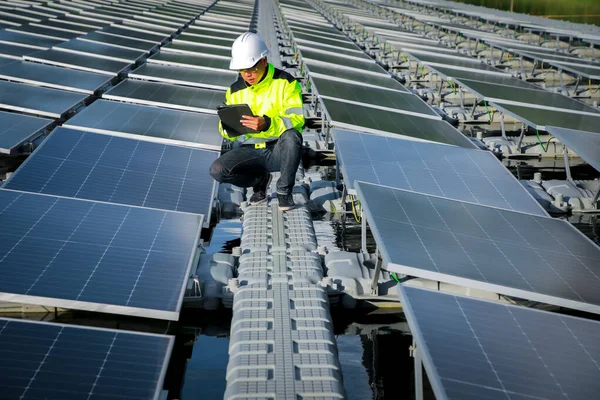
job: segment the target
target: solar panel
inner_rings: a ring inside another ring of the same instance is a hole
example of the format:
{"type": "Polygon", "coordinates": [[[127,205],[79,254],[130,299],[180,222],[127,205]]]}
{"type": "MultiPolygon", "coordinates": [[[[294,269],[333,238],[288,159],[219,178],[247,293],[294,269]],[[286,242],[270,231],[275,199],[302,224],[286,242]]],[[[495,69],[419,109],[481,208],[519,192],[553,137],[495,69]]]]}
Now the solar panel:
{"type": "Polygon", "coordinates": [[[404,92],[398,91],[339,82],[316,77],[313,77],[312,80],[320,96],[371,107],[375,107],[394,112],[418,116],[426,118],[437,119],[442,119],[433,109],[417,96],[407,91],[404,92]]]}
{"type": "Polygon", "coordinates": [[[240,35],[236,32],[230,32],[226,30],[206,28],[198,26],[191,26],[183,32],[187,35],[202,35],[207,36],[229,38],[234,40],[240,35]]]}
{"type": "Polygon", "coordinates": [[[214,151],[194,149],[63,128],[57,128],[2,187],[11,189],[151,208],[210,215],[216,183],[206,172],[219,155],[214,151]]]}
{"type": "Polygon", "coordinates": [[[5,109],[54,118],[60,118],[70,110],[83,103],[87,96],[85,95],[54,89],[45,88],[4,81],[0,81],[0,108],[5,109]]]}
{"type": "Polygon", "coordinates": [[[0,43],[20,45],[42,50],[64,42],[61,40],[47,38],[14,32],[12,32],[5,30],[0,30],[0,43]]]}
{"type": "Polygon", "coordinates": [[[171,43],[162,47],[161,50],[163,52],[168,52],[185,54],[196,55],[212,55],[231,58],[231,51],[230,47],[224,47],[226,46],[218,47],[198,44],[178,43],[171,43]]]}
{"type": "Polygon", "coordinates": [[[363,106],[339,101],[323,97],[322,101],[325,105],[327,117],[335,128],[346,128],[360,131],[393,136],[400,135],[411,138],[461,146],[471,148],[475,145],[460,132],[445,121],[417,117],[390,111],[363,106]]]}
{"type": "Polygon", "coordinates": [[[173,43],[178,43],[196,45],[196,44],[205,45],[211,45],[230,48],[233,43],[235,39],[229,38],[218,38],[206,36],[199,36],[187,34],[184,33],[173,40],[173,43]]]}
{"type": "Polygon", "coordinates": [[[445,76],[449,76],[460,81],[465,81],[465,83],[472,81],[484,82],[489,84],[500,85],[511,87],[517,87],[532,90],[536,90],[546,92],[544,89],[539,86],[534,85],[520,79],[514,78],[508,75],[504,76],[493,74],[479,73],[471,71],[454,70],[441,67],[437,67],[434,69],[445,76]]]}
{"type": "Polygon", "coordinates": [[[427,65],[431,65],[435,67],[439,66],[454,69],[463,68],[502,73],[502,71],[496,68],[482,62],[476,59],[458,59],[442,57],[438,55],[421,53],[417,54],[407,54],[427,65]]]}
{"type": "Polygon", "coordinates": [[[174,337],[153,334],[34,321],[0,318],[0,355],[2,374],[0,381],[0,391],[5,399],[59,399],[74,398],[101,399],[138,399],[157,400],[163,388],[163,382],[173,346],[174,337]]]}
{"type": "Polygon", "coordinates": [[[398,90],[403,91],[407,89],[404,86],[394,79],[388,74],[383,74],[379,73],[375,74],[362,72],[358,70],[340,68],[331,64],[314,63],[310,61],[305,61],[311,77],[319,77],[342,82],[367,85],[368,86],[372,86],[398,90]]]}
{"type": "Polygon", "coordinates": [[[197,26],[204,28],[211,28],[226,29],[232,32],[237,32],[239,35],[249,30],[247,27],[235,26],[229,25],[225,23],[220,23],[212,21],[198,19],[193,23],[197,26]]]}
{"type": "Polygon", "coordinates": [[[142,30],[136,30],[132,28],[127,26],[119,25],[115,24],[104,28],[97,33],[113,36],[134,39],[151,43],[160,44],[169,37],[163,34],[157,34],[146,32],[142,30]]]}
{"type": "Polygon", "coordinates": [[[227,70],[206,70],[156,64],[146,64],[128,74],[129,78],[184,85],[220,90],[227,90],[232,83],[236,80],[238,75],[236,72],[227,70]]]}
{"type": "Polygon", "coordinates": [[[543,61],[544,60],[550,60],[560,62],[573,63],[585,65],[599,65],[591,61],[587,61],[575,55],[568,53],[552,54],[552,53],[532,51],[518,51],[517,54],[525,57],[526,58],[543,61]]]}
{"type": "Polygon", "coordinates": [[[79,34],[72,32],[68,32],[61,30],[54,29],[47,27],[38,26],[28,24],[10,28],[10,31],[38,36],[62,41],[69,40],[75,38],[79,34]]]}
{"type": "Polygon", "coordinates": [[[53,49],[71,53],[80,54],[91,57],[130,63],[134,63],[143,57],[146,52],[138,50],[133,50],[92,42],[76,39],[75,39],[54,47],[53,49]]]}
{"type": "Polygon", "coordinates": [[[294,40],[300,45],[304,45],[308,48],[316,50],[334,52],[338,54],[350,57],[361,57],[364,53],[360,48],[352,49],[343,48],[326,44],[322,44],[313,42],[306,41],[301,39],[294,40]]]}
{"type": "Polygon", "coordinates": [[[600,171],[600,134],[554,127],[546,127],[546,131],[551,135],[559,139],[561,143],[572,149],[580,157],[595,168],[598,171],[600,171]]]}
{"type": "Polygon", "coordinates": [[[24,60],[59,66],[69,68],[81,70],[114,76],[124,71],[130,66],[129,62],[116,61],[102,58],[92,57],[85,55],[66,52],[52,49],[50,50],[42,51],[23,56],[24,60]]]}
{"type": "Polygon", "coordinates": [[[600,116],[600,113],[594,108],[589,106],[582,102],[575,100],[563,95],[543,90],[534,90],[512,86],[506,86],[464,79],[466,80],[459,80],[459,83],[476,93],[494,103],[512,103],[530,106],[539,105],[545,108],[557,111],[583,113],[592,114],[600,116]]]}
{"type": "Polygon", "coordinates": [[[523,42],[513,41],[502,42],[500,39],[490,38],[486,38],[485,41],[488,45],[492,46],[495,48],[504,49],[509,51],[516,50],[523,51],[527,51],[546,52],[549,54],[556,54],[558,49],[547,47],[537,46],[533,45],[529,45],[523,42]]]}
{"type": "Polygon", "coordinates": [[[32,139],[53,123],[51,120],[18,114],[0,111],[0,153],[10,154],[24,143],[32,139]]]}
{"type": "Polygon", "coordinates": [[[354,181],[361,181],[443,197],[543,216],[548,215],[539,204],[491,152],[470,148],[457,147],[431,143],[419,142],[348,131],[333,130],[333,134],[338,162],[341,166],[347,191],[355,194],[354,181]]]}
{"type": "Polygon", "coordinates": [[[167,109],[102,100],[97,100],[66,122],[63,126],[75,129],[152,141],[168,144],[175,144],[192,147],[221,151],[222,138],[218,131],[217,126],[219,120],[218,116],[198,113],[167,109]]]}
{"type": "Polygon", "coordinates": [[[415,39],[399,38],[396,37],[392,38],[385,38],[385,43],[391,45],[397,49],[405,49],[408,51],[414,51],[415,49],[419,49],[423,50],[427,49],[431,51],[440,52],[451,54],[456,54],[456,50],[452,49],[440,44],[435,43],[430,43],[430,41],[415,39]]]}
{"type": "Polygon", "coordinates": [[[47,20],[43,21],[43,24],[32,24],[32,25],[45,27],[48,28],[55,28],[78,34],[83,34],[87,32],[91,32],[97,29],[96,27],[77,25],[60,20],[56,19],[47,20]]]}
{"type": "Polygon", "coordinates": [[[404,274],[571,308],[600,314],[600,248],[566,221],[447,199],[364,183],[358,181],[355,186],[374,236],[381,250],[387,270],[404,274]]]}
{"type": "Polygon", "coordinates": [[[191,111],[210,113],[216,114],[216,107],[224,103],[225,97],[225,91],[219,91],[207,89],[189,87],[127,79],[103,94],[104,98],[108,99],[177,109],[191,111]]]}
{"type": "Polygon", "coordinates": [[[597,378],[600,359],[600,324],[596,321],[511,305],[476,299],[407,286],[399,285],[398,291],[407,320],[421,356],[436,399],[561,399],[580,400],[594,398],[600,389],[600,383],[597,378]]]}
{"type": "Polygon", "coordinates": [[[577,130],[600,133],[600,120],[594,116],[582,114],[577,114],[576,118],[570,118],[568,113],[558,112],[552,110],[540,108],[534,108],[523,105],[517,105],[505,103],[497,103],[496,106],[500,108],[505,112],[524,122],[528,125],[540,130],[545,130],[547,126],[552,126],[569,129],[577,130]]]}
{"type": "Polygon", "coordinates": [[[106,45],[135,51],[149,52],[159,44],[139,40],[104,34],[96,32],[92,32],[77,38],[81,41],[85,41],[102,44],[106,45]]]}
{"type": "MultiPolygon", "coordinates": [[[[21,24],[24,24],[31,21],[27,19],[18,16],[5,13],[2,12],[2,9],[0,9],[0,22],[12,26],[17,26],[21,24]]],[[[39,20],[34,21],[39,23],[39,20]]]]}
{"type": "Polygon", "coordinates": [[[600,79],[600,67],[596,67],[579,65],[574,65],[566,63],[560,62],[562,63],[554,62],[554,65],[557,69],[571,72],[589,79],[593,79],[596,80],[600,79]]]}
{"type": "Polygon", "coordinates": [[[0,280],[0,300],[13,302],[173,320],[178,319],[183,295],[196,249],[203,217],[199,215],[126,206],[0,189],[0,274],[11,279],[0,280]]]}
{"type": "Polygon", "coordinates": [[[305,49],[301,50],[302,60],[307,59],[329,64],[340,65],[346,67],[354,68],[360,70],[369,71],[379,73],[387,73],[383,68],[376,64],[374,60],[365,58],[349,58],[338,55],[328,51],[328,53],[305,49]]]}
{"type": "Polygon", "coordinates": [[[359,52],[340,48],[338,52],[338,47],[323,45],[314,46],[310,44],[297,43],[297,47],[301,52],[304,57],[329,62],[334,62],[329,60],[328,56],[332,55],[340,59],[347,60],[350,62],[361,61],[371,63],[375,61],[363,52],[359,52]]]}
{"type": "Polygon", "coordinates": [[[241,19],[232,18],[222,14],[216,16],[213,9],[211,13],[206,13],[200,16],[196,23],[201,24],[204,22],[213,22],[225,24],[230,24],[235,27],[241,29],[248,29],[250,24],[250,18],[245,18],[241,19]]]}
{"type": "Polygon", "coordinates": [[[73,70],[69,70],[59,67],[28,62],[15,62],[10,64],[0,66],[0,78],[12,81],[32,84],[82,93],[91,94],[110,83],[111,78],[104,75],[89,72],[73,70]]]}
{"type": "Polygon", "coordinates": [[[347,41],[348,38],[342,34],[336,29],[332,27],[319,27],[317,32],[313,26],[309,28],[296,24],[290,23],[289,25],[295,39],[299,39],[312,40],[303,35],[314,35],[337,40],[347,41]]]}
{"type": "Polygon", "coordinates": [[[179,66],[189,68],[194,68],[204,70],[229,70],[230,56],[229,58],[221,57],[215,57],[211,55],[204,55],[200,54],[194,55],[183,54],[163,52],[159,52],[147,59],[147,64],[157,64],[179,66]]]}
{"type": "Polygon", "coordinates": [[[37,52],[39,50],[26,47],[1,43],[0,44],[0,62],[3,62],[5,64],[8,59],[13,60],[21,60],[23,56],[29,54],[37,52]]]}

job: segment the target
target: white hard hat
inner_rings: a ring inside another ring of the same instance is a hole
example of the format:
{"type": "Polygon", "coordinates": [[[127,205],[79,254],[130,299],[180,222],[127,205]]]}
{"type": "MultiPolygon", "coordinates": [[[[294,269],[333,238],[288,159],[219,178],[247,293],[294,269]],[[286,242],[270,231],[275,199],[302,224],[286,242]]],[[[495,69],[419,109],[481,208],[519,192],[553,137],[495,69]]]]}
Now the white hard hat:
{"type": "Polygon", "coordinates": [[[239,70],[249,68],[255,65],[258,61],[266,56],[269,52],[265,43],[257,34],[250,32],[245,32],[236,39],[231,47],[232,57],[230,64],[229,69],[234,70],[239,70]]]}

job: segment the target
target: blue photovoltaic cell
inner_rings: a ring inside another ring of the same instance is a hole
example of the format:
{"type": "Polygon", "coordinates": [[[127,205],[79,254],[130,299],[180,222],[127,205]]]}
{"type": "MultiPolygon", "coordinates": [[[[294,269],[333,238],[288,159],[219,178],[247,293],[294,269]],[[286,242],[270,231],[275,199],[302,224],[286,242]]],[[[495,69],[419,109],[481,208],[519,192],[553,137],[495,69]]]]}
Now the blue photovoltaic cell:
{"type": "Polygon", "coordinates": [[[93,400],[123,399],[134,400],[156,400],[161,392],[173,341],[172,336],[166,336],[97,328],[90,328],[51,323],[0,318],[0,399],[93,400]]]}
{"type": "Polygon", "coordinates": [[[145,207],[209,215],[214,193],[215,182],[208,173],[209,167],[218,156],[216,152],[131,139],[64,128],[57,128],[17,171],[3,187],[10,189],[145,207]]]}
{"type": "Polygon", "coordinates": [[[600,248],[566,221],[427,195],[357,181],[355,186],[370,227],[383,257],[385,266],[389,271],[542,302],[600,314],[600,248]]]}
{"type": "Polygon", "coordinates": [[[453,399],[460,400],[496,399],[501,400],[551,399],[564,400],[585,400],[597,398],[600,391],[600,322],[538,310],[470,298],[407,286],[399,285],[398,290],[400,299],[437,400],[453,399]]]}
{"type": "Polygon", "coordinates": [[[356,180],[475,203],[544,216],[548,215],[539,204],[497,159],[491,152],[474,149],[407,140],[376,135],[334,129],[333,133],[338,161],[341,165],[346,187],[352,192],[356,180]]]}
{"type": "Polygon", "coordinates": [[[23,303],[177,320],[185,285],[196,248],[203,216],[199,215],[126,206],[0,189],[0,277],[0,300],[23,303]]]}

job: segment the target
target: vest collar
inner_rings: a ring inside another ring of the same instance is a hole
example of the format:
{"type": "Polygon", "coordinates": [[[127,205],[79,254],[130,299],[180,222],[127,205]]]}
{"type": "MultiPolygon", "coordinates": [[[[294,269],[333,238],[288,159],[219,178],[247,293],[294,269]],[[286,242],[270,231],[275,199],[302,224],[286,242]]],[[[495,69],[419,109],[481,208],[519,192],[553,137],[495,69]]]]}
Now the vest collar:
{"type": "Polygon", "coordinates": [[[247,88],[254,92],[259,92],[265,88],[270,86],[272,80],[274,75],[274,66],[270,63],[268,63],[267,71],[266,72],[264,77],[259,82],[254,85],[249,85],[246,83],[247,88]]]}

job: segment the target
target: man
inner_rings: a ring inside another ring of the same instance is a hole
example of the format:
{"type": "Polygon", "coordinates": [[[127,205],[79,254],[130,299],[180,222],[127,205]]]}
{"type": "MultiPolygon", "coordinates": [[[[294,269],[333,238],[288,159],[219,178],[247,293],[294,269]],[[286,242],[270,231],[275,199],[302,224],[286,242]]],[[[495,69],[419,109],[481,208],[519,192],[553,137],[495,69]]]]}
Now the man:
{"type": "Polygon", "coordinates": [[[271,180],[271,172],[280,171],[281,175],[276,185],[276,191],[279,207],[282,211],[291,210],[294,206],[292,191],[295,181],[295,175],[301,159],[302,145],[301,131],[304,124],[301,90],[299,83],[288,73],[275,68],[267,60],[268,50],[264,42],[257,34],[246,32],[237,38],[232,45],[232,57],[229,68],[238,71],[240,75],[226,92],[226,105],[247,103],[255,116],[242,116],[241,124],[259,133],[230,137],[225,129],[219,124],[221,135],[232,142],[232,149],[221,156],[210,166],[210,174],[215,180],[241,187],[252,187],[254,192],[250,199],[251,206],[267,201],[267,188],[271,180]]]}

